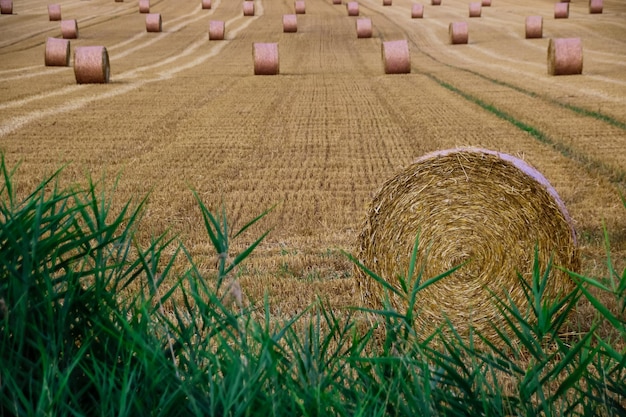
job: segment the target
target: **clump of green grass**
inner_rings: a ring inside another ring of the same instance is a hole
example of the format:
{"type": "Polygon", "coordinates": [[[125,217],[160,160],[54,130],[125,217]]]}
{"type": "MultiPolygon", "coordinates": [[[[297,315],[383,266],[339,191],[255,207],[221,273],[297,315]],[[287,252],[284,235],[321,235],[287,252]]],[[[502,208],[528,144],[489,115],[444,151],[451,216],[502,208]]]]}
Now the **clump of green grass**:
{"type": "Polygon", "coordinates": [[[353,309],[340,313],[322,299],[287,320],[271,317],[269,298],[244,307],[235,271],[268,233],[263,234],[239,254],[231,254],[231,241],[265,217],[266,210],[233,234],[223,211],[216,216],[196,197],[207,233],[218,261],[215,276],[203,276],[181,242],[168,234],[157,236],[144,248],[135,239],[146,200],[130,201],[113,211],[113,190],[107,193],[100,184],[89,181],[85,189],[60,188],[56,172],[23,198],[18,198],[14,188],[14,173],[0,160],[0,416],[147,416],[288,416],[593,415],[617,416],[626,414],[625,357],[626,270],[620,273],[613,266],[607,241],[607,278],[602,280],[571,273],[578,287],[558,300],[544,300],[543,291],[551,265],[536,265],[531,283],[521,279],[531,310],[504,299],[495,300],[516,337],[502,330],[498,344],[475,333],[469,341],[460,337],[449,322],[447,329],[424,336],[415,326],[414,314],[421,290],[455,271],[428,278],[415,268],[415,254],[399,290],[369,271],[371,278],[408,301],[407,311],[395,311],[388,302],[380,310],[353,309]],[[562,335],[567,315],[581,299],[587,299],[597,313],[589,332],[574,338],[562,335]],[[598,292],[614,298],[619,311],[607,308],[598,292]],[[602,322],[614,330],[610,338],[600,336],[596,330],[602,322]],[[363,315],[373,316],[377,325],[363,327],[363,315]],[[181,273],[173,266],[183,260],[187,268],[181,273]]]}

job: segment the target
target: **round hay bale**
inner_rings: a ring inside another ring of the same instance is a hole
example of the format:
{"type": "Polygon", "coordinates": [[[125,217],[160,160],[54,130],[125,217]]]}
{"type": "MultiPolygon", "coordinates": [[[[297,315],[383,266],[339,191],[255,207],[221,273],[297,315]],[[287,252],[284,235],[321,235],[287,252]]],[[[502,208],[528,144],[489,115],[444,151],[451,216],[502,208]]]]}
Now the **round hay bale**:
{"type": "Polygon", "coordinates": [[[245,0],[243,3],[243,15],[246,16],[254,16],[255,14],[255,8],[254,3],[253,1],[245,0]]]}
{"type": "Polygon", "coordinates": [[[161,14],[157,13],[150,13],[146,15],[146,28],[147,32],[161,32],[162,30],[162,21],[161,14]]]}
{"type": "Polygon", "coordinates": [[[333,0],[332,3],[334,5],[340,5],[342,4],[342,0],[333,0]]]}
{"type": "Polygon", "coordinates": [[[63,39],[74,39],[78,38],[78,28],[77,21],[74,19],[70,20],[61,20],[61,31],[63,39]]]}
{"type": "Polygon", "coordinates": [[[423,14],[424,8],[422,4],[415,3],[412,5],[411,14],[411,18],[423,18],[423,14]]]}
{"type": "Polygon", "coordinates": [[[275,75],[279,74],[279,62],[278,43],[253,43],[253,50],[254,72],[255,75],[275,75]]]}
{"type": "Polygon", "coordinates": [[[13,1],[11,0],[0,0],[0,14],[13,14],[13,1]]]}
{"type": "Polygon", "coordinates": [[[548,75],[567,75],[582,74],[583,60],[582,43],[580,38],[558,38],[554,39],[550,39],[547,53],[548,75]]]}
{"type": "Polygon", "coordinates": [[[61,15],[61,6],[58,4],[50,4],[49,6],[48,4],[48,9],[49,21],[60,21],[62,20],[61,15]]]}
{"type": "Polygon", "coordinates": [[[305,1],[303,0],[296,0],[294,3],[294,9],[296,14],[305,14],[306,8],[305,1]]]}
{"type": "Polygon", "coordinates": [[[359,6],[358,2],[354,1],[349,1],[346,5],[348,13],[348,16],[359,16],[359,6]]]}
{"type": "Polygon", "coordinates": [[[468,44],[468,24],[465,22],[453,22],[449,24],[449,38],[451,44],[468,44]]]}
{"type": "Polygon", "coordinates": [[[202,9],[210,9],[212,8],[212,4],[211,0],[202,0],[202,9]]]}
{"type": "Polygon", "coordinates": [[[555,3],[554,10],[554,18],[557,19],[564,18],[568,18],[569,14],[569,4],[570,3],[561,1],[562,2],[555,3]]]}
{"type": "Polygon", "coordinates": [[[297,32],[297,15],[295,14],[287,14],[283,15],[283,32],[288,33],[293,33],[297,32]]]}
{"type": "MultiPolygon", "coordinates": [[[[527,304],[517,273],[529,282],[532,275],[536,247],[542,269],[552,258],[553,264],[575,271],[580,267],[575,233],[567,210],[556,192],[543,175],[523,161],[510,155],[482,149],[460,148],[431,153],[420,158],[383,184],[369,207],[363,228],[358,238],[357,257],[361,263],[396,288],[400,289],[399,276],[406,277],[416,237],[419,241],[415,268],[416,274],[422,270],[421,283],[463,264],[458,270],[418,293],[415,308],[417,330],[428,337],[448,317],[460,335],[467,336],[470,325],[489,338],[498,341],[490,322],[502,330],[508,329],[493,301],[489,289],[501,298],[510,297],[523,312],[527,304]]],[[[381,285],[357,268],[354,273],[365,305],[380,309],[384,295],[381,285]]],[[[548,280],[546,294],[549,298],[573,289],[575,285],[568,275],[553,267],[548,280]]],[[[389,292],[389,302],[402,313],[408,306],[403,298],[389,292]]]]}
{"type": "Polygon", "coordinates": [[[357,38],[371,38],[373,32],[371,20],[370,18],[360,18],[356,20],[356,26],[357,38]]]}
{"type": "Polygon", "coordinates": [[[543,24],[543,17],[535,15],[536,16],[530,16],[526,17],[525,24],[525,39],[538,38],[542,38],[543,24]]]}
{"type": "Polygon", "coordinates": [[[76,47],[74,53],[74,71],[76,80],[78,84],[93,83],[109,83],[110,69],[108,53],[105,47],[101,46],[84,46],[82,47],[76,47]]]}
{"type": "Polygon", "coordinates": [[[46,42],[45,51],[45,66],[69,66],[70,54],[70,41],[66,39],[60,39],[56,38],[48,37],[46,42]]]}
{"type": "Polygon", "coordinates": [[[469,16],[470,18],[477,17],[481,17],[481,13],[482,5],[480,2],[470,2],[469,5],[469,16]]]}
{"type": "Polygon", "coordinates": [[[209,40],[224,40],[225,32],[225,21],[211,20],[209,22],[209,31],[208,29],[209,40]]]}
{"type": "Polygon", "coordinates": [[[150,13],[150,0],[139,0],[139,12],[143,14],[146,13],[150,13]]]}
{"type": "Polygon", "coordinates": [[[392,0],[383,0],[382,3],[383,6],[392,6],[392,0]]]}
{"type": "Polygon", "coordinates": [[[385,74],[403,74],[410,73],[411,68],[410,63],[410,58],[408,42],[405,40],[398,40],[394,41],[389,41],[383,42],[381,50],[385,74]]]}
{"type": "Polygon", "coordinates": [[[491,0],[482,0],[481,4],[483,8],[484,7],[491,7],[491,2],[492,4],[491,0]]]}
{"type": "Polygon", "coordinates": [[[603,0],[589,0],[589,13],[592,14],[601,14],[603,11],[603,0]]]}
{"type": "Polygon", "coordinates": [[[436,6],[437,6],[441,5],[441,0],[431,0],[431,5],[436,6]]]}

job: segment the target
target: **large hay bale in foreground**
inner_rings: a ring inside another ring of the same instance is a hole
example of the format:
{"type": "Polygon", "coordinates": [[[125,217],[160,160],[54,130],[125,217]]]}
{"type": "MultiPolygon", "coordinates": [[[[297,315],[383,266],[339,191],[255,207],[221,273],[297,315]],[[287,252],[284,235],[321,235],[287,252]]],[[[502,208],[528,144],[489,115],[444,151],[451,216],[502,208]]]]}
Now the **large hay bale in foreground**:
{"type": "MultiPolygon", "coordinates": [[[[470,325],[493,340],[496,334],[489,322],[504,330],[506,326],[491,297],[488,288],[500,296],[508,295],[521,308],[527,304],[517,275],[519,271],[527,281],[532,277],[535,249],[538,248],[541,264],[544,269],[552,256],[554,264],[573,270],[578,270],[579,260],[574,229],[566,209],[556,192],[541,174],[523,161],[509,155],[481,149],[454,149],[427,154],[384,183],[372,202],[358,240],[357,259],[396,288],[400,288],[398,276],[406,276],[415,240],[419,236],[416,272],[423,268],[422,282],[439,275],[461,264],[467,263],[451,275],[420,292],[415,306],[417,330],[427,337],[449,317],[461,335],[467,335],[470,325]]],[[[382,286],[357,267],[356,277],[365,305],[377,308],[381,306],[384,295],[382,286]]],[[[553,269],[549,279],[547,293],[550,297],[573,289],[574,284],[567,274],[553,269]]],[[[406,302],[390,293],[391,304],[400,311],[406,311],[406,302]]]]}

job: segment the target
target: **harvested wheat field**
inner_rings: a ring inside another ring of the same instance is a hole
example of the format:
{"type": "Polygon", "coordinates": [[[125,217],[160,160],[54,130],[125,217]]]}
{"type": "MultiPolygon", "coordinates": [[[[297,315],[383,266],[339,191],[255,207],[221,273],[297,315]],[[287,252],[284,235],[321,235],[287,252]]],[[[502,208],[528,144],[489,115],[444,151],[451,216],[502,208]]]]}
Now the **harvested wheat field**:
{"type": "Polygon", "coordinates": [[[152,0],[149,12],[161,14],[163,31],[151,34],[135,0],[60,0],[64,19],[77,19],[78,39],[70,39],[72,58],[68,67],[46,67],[43,61],[47,37],[62,37],[59,21],[50,21],[45,0],[14,0],[13,13],[0,15],[0,149],[11,167],[20,164],[15,178],[24,193],[63,165],[62,184],[86,184],[86,177],[104,178],[108,188],[116,184],[115,201],[120,204],[150,194],[140,234],[144,244],[167,229],[176,234],[208,277],[214,272],[216,261],[192,189],[216,213],[223,207],[234,230],[272,206],[274,210],[234,242],[234,253],[246,247],[266,230],[272,230],[237,272],[247,298],[259,301],[267,291],[276,315],[292,315],[322,295],[338,308],[362,303],[352,264],[341,251],[353,253],[370,202],[383,183],[419,157],[433,151],[462,147],[478,147],[512,155],[535,167],[551,183],[569,211],[580,248],[582,272],[596,277],[606,275],[603,224],[609,231],[613,258],[619,270],[626,267],[626,214],[619,195],[626,192],[626,3],[621,0],[606,0],[601,14],[590,14],[586,1],[571,2],[568,19],[555,19],[553,0],[497,0],[470,21],[467,0],[445,0],[435,8],[425,1],[423,19],[411,19],[411,0],[396,0],[388,7],[380,0],[359,0],[359,17],[348,16],[346,7],[329,0],[306,0],[306,13],[298,15],[297,32],[283,32],[283,15],[295,13],[292,0],[254,0],[254,16],[244,16],[241,1],[217,0],[206,10],[200,0],[152,0]],[[583,74],[560,76],[548,75],[547,52],[550,38],[581,38],[583,50],[583,74]],[[72,66],[75,48],[100,45],[107,49],[111,75],[108,83],[78,84],[72,66]],[[410,73],[385,75],[381,51],[382,42],[407,39],[410,52],[410,73]],[[278,75],[254,75],[253,43],[278,43],[278,75]],[[468,21],[468,44],[451,45],[448,31],[450,23],[468,21]],[[525,38],[526,16],[543,16],[543,38],[525,38]],[[224,40],[208,41],[209,20],[225,21],[224,40]],[[371,18],[373,37],[357,38],[356,18],[371,18]]]}

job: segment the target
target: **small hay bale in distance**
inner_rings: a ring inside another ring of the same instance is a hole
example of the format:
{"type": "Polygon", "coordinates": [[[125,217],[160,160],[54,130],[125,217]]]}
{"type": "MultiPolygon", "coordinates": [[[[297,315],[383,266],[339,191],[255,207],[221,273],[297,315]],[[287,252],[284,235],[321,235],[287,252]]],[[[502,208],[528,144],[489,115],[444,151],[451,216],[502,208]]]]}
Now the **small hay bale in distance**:
{"type": "Polygon", "coordinates": [[[278,43],[253,43],[253,50],[254,72],[255,75],[275,75],[279,74],[279,62],[278,43]]]}
{"type": "Polygon", "coordinates": [[[382,3],[383,6],[392,6],[392,0],[383,0],[382,3]]]}
{"type": "Polygon", "coordinates": [[[582,42],[580,38],[551,38],[548,46],[547,55],[548,75],[574,75],[582,73],[583,65],[583,59],[582,42]]]}
{"type": "Polygon", "coordinates": [[[437,6],[441,5],[441,0],[431,0],[431,5],[436,6],[437,6]]]}
{"type": "Polygon", "coordinates": [[[305,14],[306,12],[306,5],[304,0],[296,0],[294,3],[294,9],[296,14],[305,14]]]}
{"type": "Polygon", "coordinates": [[[491,7],[492,2],[490,1],[492,0],[482,0],[481,4],[483,8],[484,7],[491,7]]]}
{"type": "Polygon", "coordinates": [[[74,53],[74,71],[77,84],[100,83],[108,83],[110,75],[110,67],[108,53],[105,47],[101,46],[84,46],[80,47],[76,47],[74,53]]]}
{"type": "Polygon", "coordinates": [[[288,33],[293,33],[297,32],[297,15],[295,14],[287,14],[283,15],[283,32],[288,33]]]}
{"type": "Polygon", "coordinates": [[[589,0],[589,13],[592,14],[602,14],[603,10],[603,0],[589,0]]]}
{"type": "Polygon", "coordinates": [[[211,0],[202,0],[202,9],[210,9],[212,8],[212,4],[211,0]]]}
{"type": "Polygon", "coordinates": [[[13,14],[13,1],[11,0],[0,0],[0,14],[13,14]]]}
{"type": "Polygon", "coordinates": [[[411,11],[411,18],[415,19],[418,18],[423,18],[424,7],[422,4],[418,3],[414,3],[412,6],[411,11]]]}
{"type": "Polygon", "coordinates": [[[62,20],[61,13],[61,8],[60,4],[51,4],[49,5],[48,6],[48,11],[49,21],[60,21],[62,20]]]}
{"type": "Polygon", "coordinates": [[[340,5],[342,4],[342,0],[333,0],[332,3],[334,5],[340,5]]]}
{"type": "Polygon", "coordinates": [[[225,22],[220,20],[209,20],[209,27],[208,32],[209,40],[224,40],[225,34],[225,22]]]}
{"type": "Polygon", "coordinates": [[[45,54],[44,61],[46,66],[69,66],[70,56],[70,41],[66,39],[61,39],[50,37],[48,37],[46,43],[45,50],[45,54]]]}
{"type": "Polygon", "coordinates": [[[354,1],[349,1],[346,5],[347,10],[348,12],[348,16],[359,16],[359,6],[358,2],[354,1]]]}
{"type": "Polygon", "coordinates": [[[449,24],[449,39],[451,44],[468,44],[468,26],[467,22],[453,22],[449,24]]]}
{"type": "Polygon", "coordinates": [[[482,6],[481,2],[470,2],[469,5],[469,17],[472,18],[477,17],[481,17],[482,6]]]}
{"type": "Polygon", "coordinates": [[[356,28],[357,38],[371,38],[373,33],[371,18],[357,18],[356,21],[356,28]]]}
{"type": "Polygon", "coordinates": [[[398,40],[394,41],[387,41],[382,43],[381,50],[385,74],[403,74],[410,73],[411,68],[410,61],[410,56],[408,42],[405,40],[398,40]]]}
{"type": "Polygon", "coordinates": [[[561,1],[562,2],[555,3],[554,10],[554,17],[555,19],[559,19],[568,18],[569,16],[569,4],[570,3],[561,1]]]}
{"type": "Polygon", "coordinates": [[[62,20],[60,24],[61,24],[61,32],[64,39],[78,39],[78,27],[77,20],[73,19],[68,20],[62,20]]]}
{"type": "MultiPolygon", "coordinates": [[[[507,325],[492,299],[489,289],[502,298],[510,297],[524,313],[527,305],[522,286],[518,279],[518,271],[528,283],[532,276],[536,247],[541,267],[545,269],[552,257],[553,264],[576,272],[580,264],[575,232],[565,206],[552,186],[538,171],[525,162],[510,155],[482,149],[460,149],[444,150],[423,156],[384,183],[369,206],[364,224],[357,241],[357,260],[397,289],[401,288],[397,276],[406,277],[416,236],[419,240],[415,271],[423,270],[422,283],[463,264],[457,271],[418,293],[415,308],[416,331],[427,337],[448,318],[462,336],[468,337],[470,325],[497,344],[499,339],[490,322],[506,333],[507,325]]],[[[379,309],[384,299],[383,287],[357,267],[354,273],[365,305],[379,309]]],[[[576,286],[567,274],[553,267],[547,282],[546,297],[551,298],[570,291],[576,286]]],[[[405,300],[389,291],[390,303],[402,313],[408,308],[405,300]]]]}
{"type": "Polygon", "coordinates": [[[154,33],[163,31],[162,30],[162,18],[160,13],[150,13],[146,15],[146,31],[154,33]]]}
{"type": "Polygon", "coordinates": [[[525,20],[525,38],[527,39],[538,38],[542,38],[543,34],[543,17],[538,15],[532,16],[527,16],[525,20]]]}
{"type": "Polygon", "coordinates": [[[253,1],[245,0],[243,3],[243,15],[246,16],[254,16],[255,14],[255,8],[254,3],[253,1]]]}
{"type": "Polygon", "coordinates": [[[150,0],[139,0],[139,12],[143,14],[148,13],[150,13],[150,0]]]}

